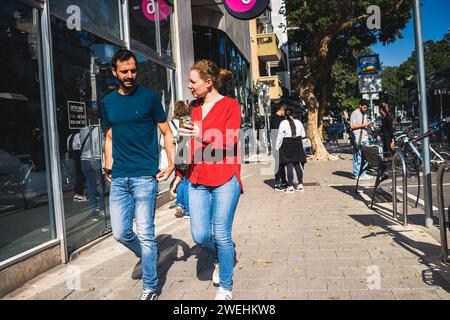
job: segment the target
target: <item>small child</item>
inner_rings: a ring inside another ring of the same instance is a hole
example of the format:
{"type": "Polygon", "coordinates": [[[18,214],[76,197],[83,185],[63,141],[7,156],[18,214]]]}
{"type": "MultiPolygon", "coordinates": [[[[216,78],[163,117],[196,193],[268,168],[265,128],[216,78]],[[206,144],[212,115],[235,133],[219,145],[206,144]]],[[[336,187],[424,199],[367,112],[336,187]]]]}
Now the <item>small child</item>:
{"type": "MultiPolygon", "coordinates": [[[[189,201],[188,196],[189,184],[189,180],[185,176],[188,166],[187,164],[181,163],[176,163],[175,170],[176,168],[176,173],[173,181],[171,182],[170,193],[172,197],[176,197],[176,209],[175,216],[178,218],[184,217],[185,218],[189,218],[189,201]]],[[[190,109],[182,100],[176,101],[173,119],[170,121],[173,133],[176,138],[178,135],[178,130],[180,127],[180,118],[186,116],[190,116],[190,109]]],[[[180,150],[176,150],[177,156],[180,150]]]]}

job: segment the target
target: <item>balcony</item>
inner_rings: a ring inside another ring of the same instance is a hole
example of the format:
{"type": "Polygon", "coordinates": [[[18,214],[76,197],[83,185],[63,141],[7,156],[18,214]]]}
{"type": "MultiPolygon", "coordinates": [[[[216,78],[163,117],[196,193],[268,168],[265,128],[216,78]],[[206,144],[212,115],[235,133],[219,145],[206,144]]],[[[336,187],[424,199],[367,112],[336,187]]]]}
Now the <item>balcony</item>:
{"type": "Polygon", "coordinates": [[[258,83],[263,83],[269,86],[269,96],[271,100],[272,101],[276,101],[280,99],[283,96],[282,85],[281,79],[277,76],[264,76],[258,78],[258,83]]]}
{"type": "Polygon", "coordinates": [[[263,62],[275,61],[279,61],[281,58],[281,51],[278,47],[278,39],[275,33],[271,33],[267,34],[256,34],[257,42],[257,51],[259,59],[263,62]]]}

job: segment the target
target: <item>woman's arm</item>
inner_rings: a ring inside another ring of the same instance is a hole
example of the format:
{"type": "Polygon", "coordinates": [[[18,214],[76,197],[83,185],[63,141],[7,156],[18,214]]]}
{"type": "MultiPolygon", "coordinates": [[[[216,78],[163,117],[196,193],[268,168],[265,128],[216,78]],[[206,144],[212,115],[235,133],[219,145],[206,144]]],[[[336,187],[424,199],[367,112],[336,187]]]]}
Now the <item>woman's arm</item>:
{"type": "Polygon", "coordinates": [[[286,129],[286,124],[288,124],[288,122],[287,120],[283,120],[280,124],[276,140],[276,148],[278,151],[281,147],[283,140],[284,136],[285,138],[287,127],[286,129]]]}

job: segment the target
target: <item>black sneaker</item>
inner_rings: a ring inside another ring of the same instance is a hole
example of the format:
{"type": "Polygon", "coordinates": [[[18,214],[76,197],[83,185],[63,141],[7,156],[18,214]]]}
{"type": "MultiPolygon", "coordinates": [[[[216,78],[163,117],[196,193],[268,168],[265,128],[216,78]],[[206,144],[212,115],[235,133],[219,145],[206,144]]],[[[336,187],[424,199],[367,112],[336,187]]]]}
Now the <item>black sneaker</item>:
{"type": "Polygon", "coordinates": [[[139,300],[158,300],[158,295],[153,290],[149,289],[144,289],[139,300]]]}
{"type": "Polygon", "coordinates": [[[275,191],[279,191],[282,192],[286,190],[287,188],[287,186],[281,185],[280,186],[276,186],[274,189],[275,191]]]}

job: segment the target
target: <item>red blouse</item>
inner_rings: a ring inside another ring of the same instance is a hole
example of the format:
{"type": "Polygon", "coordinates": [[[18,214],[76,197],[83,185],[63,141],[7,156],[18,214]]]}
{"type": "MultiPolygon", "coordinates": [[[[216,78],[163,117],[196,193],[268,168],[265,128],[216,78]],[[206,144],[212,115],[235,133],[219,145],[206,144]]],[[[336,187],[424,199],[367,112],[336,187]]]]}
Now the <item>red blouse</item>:
{"type": "Polygon", "coordinates": [[[226,183],[235,175],[239,182],[241,187],[241,192],[243,192],[243,184],[240,175],[241,166],[240,161],[239,138],[239,131],[241,124],[241,108],[237,101],[229,97],[224,97],[215,104],[202,121],[202,109],[201,105],[193,107],[191,117],[192,123],[196,124],[200,129],[200,135],[201,139],[191,139],[190,147],[191,153],[191,163],[187,171],[186,176],[192,184],[198,184],[208,186],[219,186],[226,183]]]}

